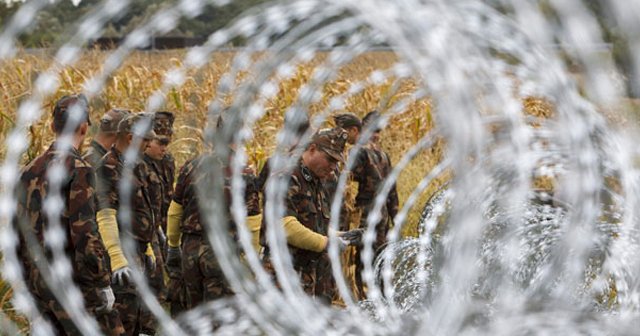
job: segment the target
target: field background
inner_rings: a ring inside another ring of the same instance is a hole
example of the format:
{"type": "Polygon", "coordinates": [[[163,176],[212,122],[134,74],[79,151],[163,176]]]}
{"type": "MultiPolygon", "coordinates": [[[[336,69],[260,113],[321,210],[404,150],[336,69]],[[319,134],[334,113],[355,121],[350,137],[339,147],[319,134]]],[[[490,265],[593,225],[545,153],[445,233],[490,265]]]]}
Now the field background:
{"type": "MultiPolygon", "coordinates": [[[[164,110],[173,111],[176,116],[174,140],[168,148],[176,158],[178,167],[202,150],[201,131],[206,118],[208,104],[216,97],[216,89],[220,77],[229,70],[235,52],[214,53],[207,66],[197,71],[190,72],[184,85],[167,94],[164,110]]],[[[108,108],[119,107],[139,111],[143,110],[150,95],[162,86],[165,72],[181,63],[186,51],[140,52],[132,53],[107,82],[100,95],[91,101],[91,118],[96,122],[108,108]]],[[[19,104],[33,93],[33,83],[39,74],[53,66],[52,58],[42,53],[37,54],[21,52],[17,57],[0,62],[0,142],[0,160],[4,159],[6,151],[5,137],[14,125],[19,104]]],[[[291,78],[279,82],[279,93],[267,102],[265,116],[253,127],[253,138],[246,146],[250,164],[259,170],[275,148],[275,135],[282,126],[284,112],[297,101],[299,89],[311,78],[314,68],[325,59],[326,55],[321,53],[308,63],[299,65],[291,78]]],[[[81,91],[83,82],[99,72],[108,53],[101,51],[87,51],[74,66],[59,69],[60,86],[57,92],[44,102],[42,119],[28,128],[30,146],[22,159],[24,164],[46,149],[54,137],[49,128],[52,105],[60,96],[81,91]]],[[[434,127],[430,100],[412,101],[404,112],[392,118],[382,134],[382,147],[390,154],[393,164],[397,163],[407,150],[434,127]]],[[[342,68],[336,79],[324,85],[321,102],[309,107],[310,116],[323,111],[331,98],[347,92],[352,84],[368,77],[372,71],[388,69],[397,61],[396,55],[387,51],[373,51],[361,55],[342,68]]],[[[350,111],[362,117],[369,111],[379,108],[384,96],[391,94],[388,101],[392,103],[413,93],[419,85],[414,81],[406,80],[401,83],[400,89],[391,93],[391,79],[377,85],[367,86],[358,94],[348,96],[344,111],[350,111]]],[[[445,145],[439,140],[436,145],[420,153],[400,175],[397,184],[401,206],[422,178],[441,160],[445,145]]],[[[411,211],[402,231],[404,236],[415,236],[418,232],[417,226],[422,208],[428,197],[444,183],[447,177],[443,175],[427,188],[411,211]]],[[[552,113],[552,108],[539,99],[531,97],[523,100],[523,109],[530,114],[549,117],[552,113]]],[[[0,308],[23,327],[25,321],[14,314],[9,303],[11,289],[0,280],[0,308]]],[[[625,125],[630,117],[611,113],[609,118],[625,125]]],[[[354,185],[350,185],[347,194],[353,196],[354,185]]],[[[94,123],[90,135],[94,134],[98,125],[94,123]]],[[[330,120],[325,126],[333,126],[330,120]]]]}
{"type": "MultiPolygon", "coordinates": [[[[176,158],[178,167],[202,150],[201,130],[206,119],[207,106],[216,96],[217,85],[221,76],[229,70],[235,52],[221,52],[213,55],[208,65],[198,71],[192,71],[184,85],[168,93],[163,109],[173,111],[176,115],[174,140],[168,148],[176,158]]],[[[108,108],[120,107],[138,111],[144,110],[149,96],[162,86],[164,74],[172,67],[181,65],[185,51],[166,51],[162,52],[134,52],[107,82],[101,94],[91,101],[91,118],[96,122],[108,108]]],[[[308,82],[316,65],[324,60],[326,54],[318,54],[316,58],[305,64],[299,65],[294,75],[280,83],[279,93],[266,104],[266,113],[253,129],[254,137],[246,146],[250,163],[259,170],[275,148],[275,135],[282,126],[284,112],[296,101],[300,87],[308,82]]],[[[0,150],[0,158],[4,157],[6,149],[4,138],[13,125],[16,111],[22,101],[32,93],[33,82],[39,74],[53,66],[52,58],[46,55],[21,53],[18,57],[1,63],[0,71],[1,113],[0,140],[3,144],[0,150]]],[[[24,164],[43,151],[54,138],[49,128],[51,110],[56,99],[63,95],[81,91],[83,82],[100,71],[103,62],[108,53],[100,51],[88,51],[75,66],[60,69],[60,86],[56,94],[48,98],[43,106],[43,115],[39,122],[29,127],[30,146],[23,159],[24,164]]],[[[412,102],[405,112],[393,118],[382,134],[382,146],[389,153],[394,164],[401,158],[403,154],[433,127],[430,102],[426,100],[412,102]]],[[[324,85],[322,102],[309,107],[309,114],[313,115],[325,109],[330,98],[345,93],[354,82],[366,79],[372,71],[388,69],[396,62],[396,56],[391,52],[382,51],[363,54],[341,69],[338,79],[324,85]]],[[[397,184],[401,200],[406,199],[420,179],[439,161],[443,145],[439,145],[421,154],[400,176],[397,184]]],[[[380,107],[380,100],[389,92],[392,80],[378,85],[366,87],[360,94],[348,96],[344,111],[350,111],[362,117],[369,111],[380,107]]],[[[417,86],[413,81],[405,81],[391,98],[393,102],[414,92],[417,86]]],[[[415,229],[420,209],[415,209],[409,218],[404,234],[416,234],[415,229]]],[[[434,186],[424,194],[424,199],[438,186],[434,186]]],[[[90,136],[98,129],[94,122],[90,136]]],[[[329,120],[324,126],[333,126],[329,120]]]]}

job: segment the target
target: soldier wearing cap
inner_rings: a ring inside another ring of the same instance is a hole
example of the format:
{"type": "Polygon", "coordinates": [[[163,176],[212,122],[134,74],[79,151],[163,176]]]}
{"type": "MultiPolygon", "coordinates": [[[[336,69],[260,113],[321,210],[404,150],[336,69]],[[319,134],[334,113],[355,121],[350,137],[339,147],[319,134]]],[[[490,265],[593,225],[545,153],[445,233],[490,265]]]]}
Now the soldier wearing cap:
{"type": "Polygon", "coordinates": [[[123,118],[131,113],[130,110],[114,108],[106,112],[101,118],[98,131],[91,143],[89,148],[82,157],[86,160],[95,168],[100,160],[107,152],[115,142],[117,134],[117,128],[119,123],[123,118]]]}
{"type": "Polygon", "coordinates": [[[175,316],[186,309],[186,291],[183,284],[181,272],[168,272],[169,280],[167,286],[164,285],[164,260],[166,260],[166,245],[167,213],[174,192],[175,162],[173,156],[168,152],[167,148],[172,139],[173,131],[174,113],[166,111],[159,111],[154,114],[153,128],[156,136],[149,144],[145,150],[144,159],[151,171],[160,181],[157,187],[162,199],[161,203],[154,207],[158,221],[159,226],[153,242],[154,253],[157,257],[157,267],[150,280],[151,286],[154,290],[160,302],[169,301],[171,306],[171,313],[175,316]]]}
{"type": "MultiPolygon", "coordinates": [[[[302,287],[307,294],[324,302],[330,304],[335,293],[335,283],[331,273],[330,261],[327,254],[328,234],[330,211],[327,191],[324,186],[324,181],[332,175],[338,163],[343,161],[343,150],[348,137],[347,131],[339,128],[321,130],[314,135],[312,141],[305,151],[289,178],[289,185],[285,201],[286,206],[285,215],[282,221],[289,250],[292,256],[294,269],[299,274],[302,287]]],[[[272,270],[269,248],[266,243],[267,222],[263,220],[263,225],[261,229],[261,243],[265,246],[263,260],[266,269],[272,270]]],[[[343,239],[341,232],[337,241],[341,250],[353,243],[349,240],[343,239]]]]}
{"type": "MultiPolygon", "coordinates": [[[[262,195],[262,204],[264,209],[266,201],[266,195],[265,190],[268,179],[272,175],[271,168],[273,158],[269,157],[262,168],[256,180],[256,185],[258,190],[262,195]]],[[[293,152],[298,145],[299,142],[310,127],[309,121],[306,117],[300,122],[295,124],[293,144],[291,146],[288,150],[289,155],[293,152]]],[[[251,219],[248,222],[252,235],[252,242],[254,247],[258,252],[260,249],[260,230],[263,219],[261,215],[260,218],[251,219]]]]}
{"type": "Polygon", "coordinates": [[[334,116],[334,121],[337,126],[347,131],[348,135],[347,141],[350,145],[354,145],[357,141],[361,132],[362,124],[361,120],[355,114],[351,113],[342,113],[334,116]]]}
{"type": "MultiPolygon", "coordinates": [[[[182,271],[183,276],[188,292],[188,307],[192,308],[203,302],[222,298],[234,294],[224,275],[213,250],[206,236],[206,226],[200,214],[200,207],[197,188],[208,188],[212,177],[206,169],[214,158],[211,154],[205,154],[186,162],[179,172],[173,198],[169,210],[167,233],[169,247],[167,261],[167,266],[169,273],[182,271]]],[[[245,192],[244,197],[248,218],[260,216],[259,197],[255,184],[255,176],[251,168],[246,167],[242,173],[242,177],[245,183],[245,192]]],[[[234,242],[238,241],[236,224],[231,216],[231,168],[223,165],[223,188],[228,232],[234,242]]],[[[223,125],[219,121],[218,128],[223,125]]],[[[237,254],[241,252],[238,246],[237,254]]]]}
{"type": "MultiPolygon", "coordinates": [[[[347,142],[349,145],[353,145],[358,141],[362,126],[361,120],[354,113],[345,113],[334,116],[334,120],[337,127],[344,129],[348,133],[347,142]]],[[[343,205],[341,209],[341,213],[339,226],[340,230],[349,230],[350,226],[349,219],[350,215],[353,211],[353,197],[349,192],[350,188],[344,188],[347,193],[344,197],[343,205]]],[[[338,183],[338,179],[343,168],[340,164],[334,172],[333,176],[327,180],[325,184],[330,196],[330,201],[334,198],[338,183]]],[[[351,176],[349,176],[350,182],[351,180],[351,176]]]]}
{"type": "MultiPolygon", "coordinates": [[[[356,198],[356,213],[354,217],[360,228],[366,228],[368,215],[373,206],[377,191],[391,172],[392,167],[389,155],[383,151],[379,143],[381,128],[378,124],[380,114],[376,111],[371,111],[363,119],[363,127],[373,127],[373,134],[368,143],[364,145],[358,155],[353,171],[353,178],[358,184],[358,190],[356,198]]],[[[398,211],[399,201],[395,183],[388,195],[380,214],[380,221],[375,225],[376,239],[373,245],[374,251],[379,252],[380,248],[386,243],[386,236],[393,219],[398,211]]],[[[356,264],[356,288],[361,299],[365,299],[365,292],[361,274],[363,267],[360,256],[361,249],[357,248],[355,260],[356,264]]]]}
{"type": "Polygon", "coordinates": [[[151,335],[155,333],[154,327],[147,322],[141,319],[142,302],[138,295],[131,278],[131,265],[135,263],[149,275],[155,268],[155,256],[151,244],[156,233],[157,221],[152,207],[161,202],[159,194],[155,193],[151,185],[161,183],[153,178],[150,169],[141,157],[149,142],[156,136],[152,128],[152,116],[142,113],[126,116],[118,125],[118,133],[115,143],[98,164],[97,175],[102,182],[98,184],[97,194],[98,200],[98,208],[97,219],[100,232],[110,258],[110,267],[113,273],[112,285],[116,296],[116,307],[128,335],[146,334],[151,335]],[[124,256],[122,244],[124,238],[133,240],[135,248],[130,259],[124,256]],[[119,196],[126,192],[130,195],[127,203],[123,203],[119,196]],[[132,180],[128,183],[120,182],[124,176],[129,176],[132,180]],[[132,188],[129,190],[120,190],[121,183],[132,188]],[[129,151],[135,152],[138,156],[124,155],[129,151]],[[130,174],[124,175],[128,170],[130,174]]]}
{"type": "Polygon", "coordinates": [[[80,155],[79,150],[87,133],[90,123],[88,102],[83,95],[63,96],[54,106],[52,128],[56,136],[54,143],[43,153],[26,166],[22,172],[16,193],[18,201],[17,215],[13,224],[21,228],[18,254],[25,268],[25,280],[30,291],[42,316],[50,322],[57,334],[65,335],[81,335],[80,329],[74,324],[69,313],[63,309],[53,290],[48,287],[43,278],[43,270],[36,265],[36,260],[41,259],[31,254],[26,242],[36,241],[47,260],[51,260],[54,248],[44,239],[51,228],[50,218],[43,208],[46,202],[57,195],[50,195],[55,185],[60,186],[58,190],[63,200],[63,209],[57,221],[64,231],[64,244],[62,248],[71,262],[73,283],[82,291],[85,308],[96,317],[104,334],[119,335],[124,331],[116,310],[112,310],[115,297],[110,286],[110,275],[105,248],[100,238],[96,224],[95,209],[95,176],[93,168],[80,155]],[[66,173],[61,182],[48,175],[53,166],[62,167],[66,173]],[[69,137],[70,143],[64,143],[60,140],[63,135],[69,137]]]}

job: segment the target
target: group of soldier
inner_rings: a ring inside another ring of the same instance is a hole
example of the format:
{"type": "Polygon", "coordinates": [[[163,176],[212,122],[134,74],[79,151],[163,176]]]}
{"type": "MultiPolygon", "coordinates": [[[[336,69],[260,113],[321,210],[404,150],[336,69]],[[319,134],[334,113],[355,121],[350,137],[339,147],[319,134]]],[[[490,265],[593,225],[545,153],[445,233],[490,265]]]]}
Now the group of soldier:
{"type": "MultiPolygon", "coordinates": [[[[236,246],[238,255],[243,253],[238,242],[238,228],[231,214],[231,166],[210,150],[186,162],[176,175],[174,158],[166,150],[172,139],[174,116],[171,112],[137,113],[122,109],[111,109],[102,116],[97,133],[84,155],[81,150],[91,124],[88,100],[81,94],[61,97],[54,106],[51,127],[57,138],[46,151],[24,167],[16,192],[18,204],[14,225],[20,234],[18,255],[23,264],[25,281],[42,319],[50,324],[59,335],[81,334],[73,314],[63,308],[61,295],[49,287],[42,261],[50,263],[56,256],[55,250],[61,243],[50,239],[56,222],[63,229],[63,252],[72,263],[73,282],[81,290],[86,310],[95,317],[103,333],[113,335],[154,335],[157,325],[154,316],[143,303],[133,272],[141,271],[158,301],[168,306],[173,317],[204,302],[235,294],[222,271],[207,235],[209,227],[197,190],[217,177],[220,181],[226,214],[223,226],[236,246]],[[58,196],[63,204],[61,213],[48,212],[47,205],[58,196]],[[221,162],[218,176],[211,176],[210,162],[221,162]],[[61,166],[65,174],[62,181],[54,174],[61,166]],[[40,247],[41,254],[34,252],[33,241],[40,247]]],[[[262,212],[270,179],[288,181],[284,215],[278,223],[283,228],[295,271],[305,292],[318,300],[331,304],[337,295],[327,252],[330,244],[337,244],[340,251],[355,249],[356,296],[361,299],[367,294],[361,279],[362,264],[359,257],[362,233],[379,187],[391,171],[390,158],[379,146],[379,114],[373,111],[360,120],[354,113],[344,113],[334,117],[336,127],[314,131],[309,142],[304,144],[293,141],[288,153],[301,152],[300,158],[294,166],[278,168],[270,158],[258,175],[248,166],[242,170],[247,227],[252,234],[252,244],[260,253],[264,268],[277,279],[271,259],[268,229],[269,224],[262,212]],[[354,211],[341,213],[340,226],[335,239],[329,239],[330,204],[337,190],[337,182],[345,164],[346,144],[355,145],[365,125],[371,125],[374,134],[358,153],[349,177],[359,184],[354,211]]],[[[394,186],[388,194],[375,227],[374,251],[384,245],[387,232],[398,209],[398,197],[394,186]]],[[[299,141],[309,129],[309,122],[303,122],[294,132],[299,141]]],[[[231,146],[220,152],[232,156],[236,149],[231,146]]],[[[223,128],[223,118],[218,120],[217,129],[223,128]]]]}

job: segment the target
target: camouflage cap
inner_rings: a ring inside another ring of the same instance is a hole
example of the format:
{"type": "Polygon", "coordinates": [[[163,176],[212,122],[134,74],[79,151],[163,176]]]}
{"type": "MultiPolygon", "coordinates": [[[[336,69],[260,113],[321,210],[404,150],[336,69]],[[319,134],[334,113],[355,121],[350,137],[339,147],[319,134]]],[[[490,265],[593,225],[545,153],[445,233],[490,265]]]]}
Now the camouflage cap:
{"type": "Polygon", "coordinates": [[[367,113],[363,119],[363,125],[366,126],[373,123],[374,126],[375,124],[375,128],[373,129],[374,133],[382,130],[382,126],[377,124],[381,116],[381,114],[376,110],[370,111],[372,112],[367,113]]]}
{"type": "Polygon", "coordinates": [[[126,109],[112,108],[103,115],[100,121],[100,131],[104,133],[114,133],[118,132],[118,126],[121,120],[131,113],[131,111],[126,109]]]}
{"type": "Polygon", "coordinates": [[[329,129],[323,129],[319,131],[314,135],[311,143],[316,145],[321,150],[328,154],[333,159],[339,162],[343,162],[344,160],[343,154],[346,141],[348,137],[348,133],[341,127],[336,127],[329,129]]]}
{"type": "Polygon", "coordinates": [[[79,107],[82,114],[80,120],[86,119],[90,126],[91,124],[89,113],[89,106],[87,98],[82,94],[76,94],[72,95],[67,95],[60,98],[55,105],[52,113],[54,128],[56,132],[60,132],[64,129],[65,125],[68,121],[70,116],[69,112],[75,107],[79,107]]]}
{"type": "Polygon", "coordinates": [[[152,127],[153,118],[153,114],[142,112],[144,113],[132,113],[123,118],[118,125],[118,133],[132,133],[136,136],[144,138],[146,140],[150,140],[155,139],[156,135],[152,127]]]}
{"type": "Polygon", "coordinates": [[[334,120],[337,126],[341,127],[342,128],[356,127],[361,130],[362,124],[361,120],[354,114],[352,113],[342,113],[344,114],[339,114],[335,116],[334,115],[334,120]]]}
{"type": "Polygon", "coordinates": [[[155,113],[154,120],[154,124],[153,128],[159,139],[160,138],[169,138],[173,133],[173,125],[175,118],[173,113],[168,111],[159,111],[155,113]]]}

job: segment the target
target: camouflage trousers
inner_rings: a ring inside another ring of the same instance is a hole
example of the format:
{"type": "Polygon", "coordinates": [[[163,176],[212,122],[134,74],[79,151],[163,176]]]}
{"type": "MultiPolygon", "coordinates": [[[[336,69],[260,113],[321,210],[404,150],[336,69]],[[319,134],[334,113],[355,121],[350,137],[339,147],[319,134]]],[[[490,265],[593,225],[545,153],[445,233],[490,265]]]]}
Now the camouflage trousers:
{"type": "Polygon", "coordinates": [[[234,294],[225,277],[219,265],[214,252],[205,237],[197,234],[184,233],[182,237],[182,251],[183,259],[182,264],[183,278],[186,285],[188,300],[188,308],[190,309],[204,302],[214,300],[233,295],[234,294]]]}
{"type": "MultiPolygon", "coordinates": [[[[112,285],[116,300],[114,307],[118,312],[122,321],[127,336],[134,335],[141,333],[151,335],[155,335],[155,326],[156,322],[154,317],[143,303],[135,287],[135,285],[132,281],[121,286],[117,284],[112,285]]],[[[129,260],[130,263],[136,263],[147,275],[149,279],[149,270],[145,270],[144,259],[144,247],[140,246],[139,250],[135,257],[135,260],[129,260]]]]}
{"type": "MultiPolygon", "coordinates": [[[[146,274],[148,283],[158,302],[162,305],[166,302],[166,290],[164,282],[164,261],[161,247],[156,234],[152,242],[152,246],[156,260],[156,268],[151,272],[146,274]]],[[[152,331],[156,329],[156,320],[153,314],[148,309],[141,309],[141,315],[140,320],[141,326],[141,330],[152,331]]]]}
{"type": "MultiPolygon", "coordinates": [[[[317,300],[330,305],[336,293],[336,285],[332,273],[330,261],[327,254],[323,253],[320,259],[312,260],[294,265],[294,269],[299,276],[301,285],[306,294],[317,299],[317,300]]],[[[276,272],[269,255],[265,254],[262,258],[262,265],[267,273],[271,275],[275,283],[279,287],[276,276],[276,272]]]]}
{"type": "MultiPolygon", "coordinates": [[[[48,288],[41,277],[40,272],[34,267],[27,267],[29,289],[35,300],[36,305],[43,318],[49,322],[57,335],[83,335],[72,320],[70,315],[66,312],[58,300],[48,288]]],[[[113,336],[125,334],[125,330],[121,321],[117,310],[113,310],[109,312],[97,312],[96,308],[102,305],[99,292],[100,289],[79,285],[81,290],[87,311],[94,316],[103,334],[113,336]]]]}
{"type": "MultiPolygon", "coordinates": [[[[360,300],[366,299],[366,289],[362,277],[362,273],[364,270],[364,266],[362,262],[361,256],[363,248],[362,246],[358,246],[355,250],[353,261],[355,264],[355,287],[356,297],[360,300]]],[[[386,236],[390,227],[391,219],[389,216],[383,216],[382,221],[376,225],[376,239],[372,247],[374,252],[373,261],[375,260],[381,251],[381,249],[386,243],[386,236]]],[[[366,229],[366,218],[362,218],[368,214],[363,213],[363,208],[358,208],[354,215],[354,219],[355,223],[360,223],[360,227],[366,229]]]]}
{"type": "Polygon", "coordinates": [[[169,302],[170,313],[172,317],[176,317],[188,309],[188,293],[185,282],[184,283],[182,273],[173,275],[169,273],[169,279],[167,285],[167,302],[169,302]]]}

